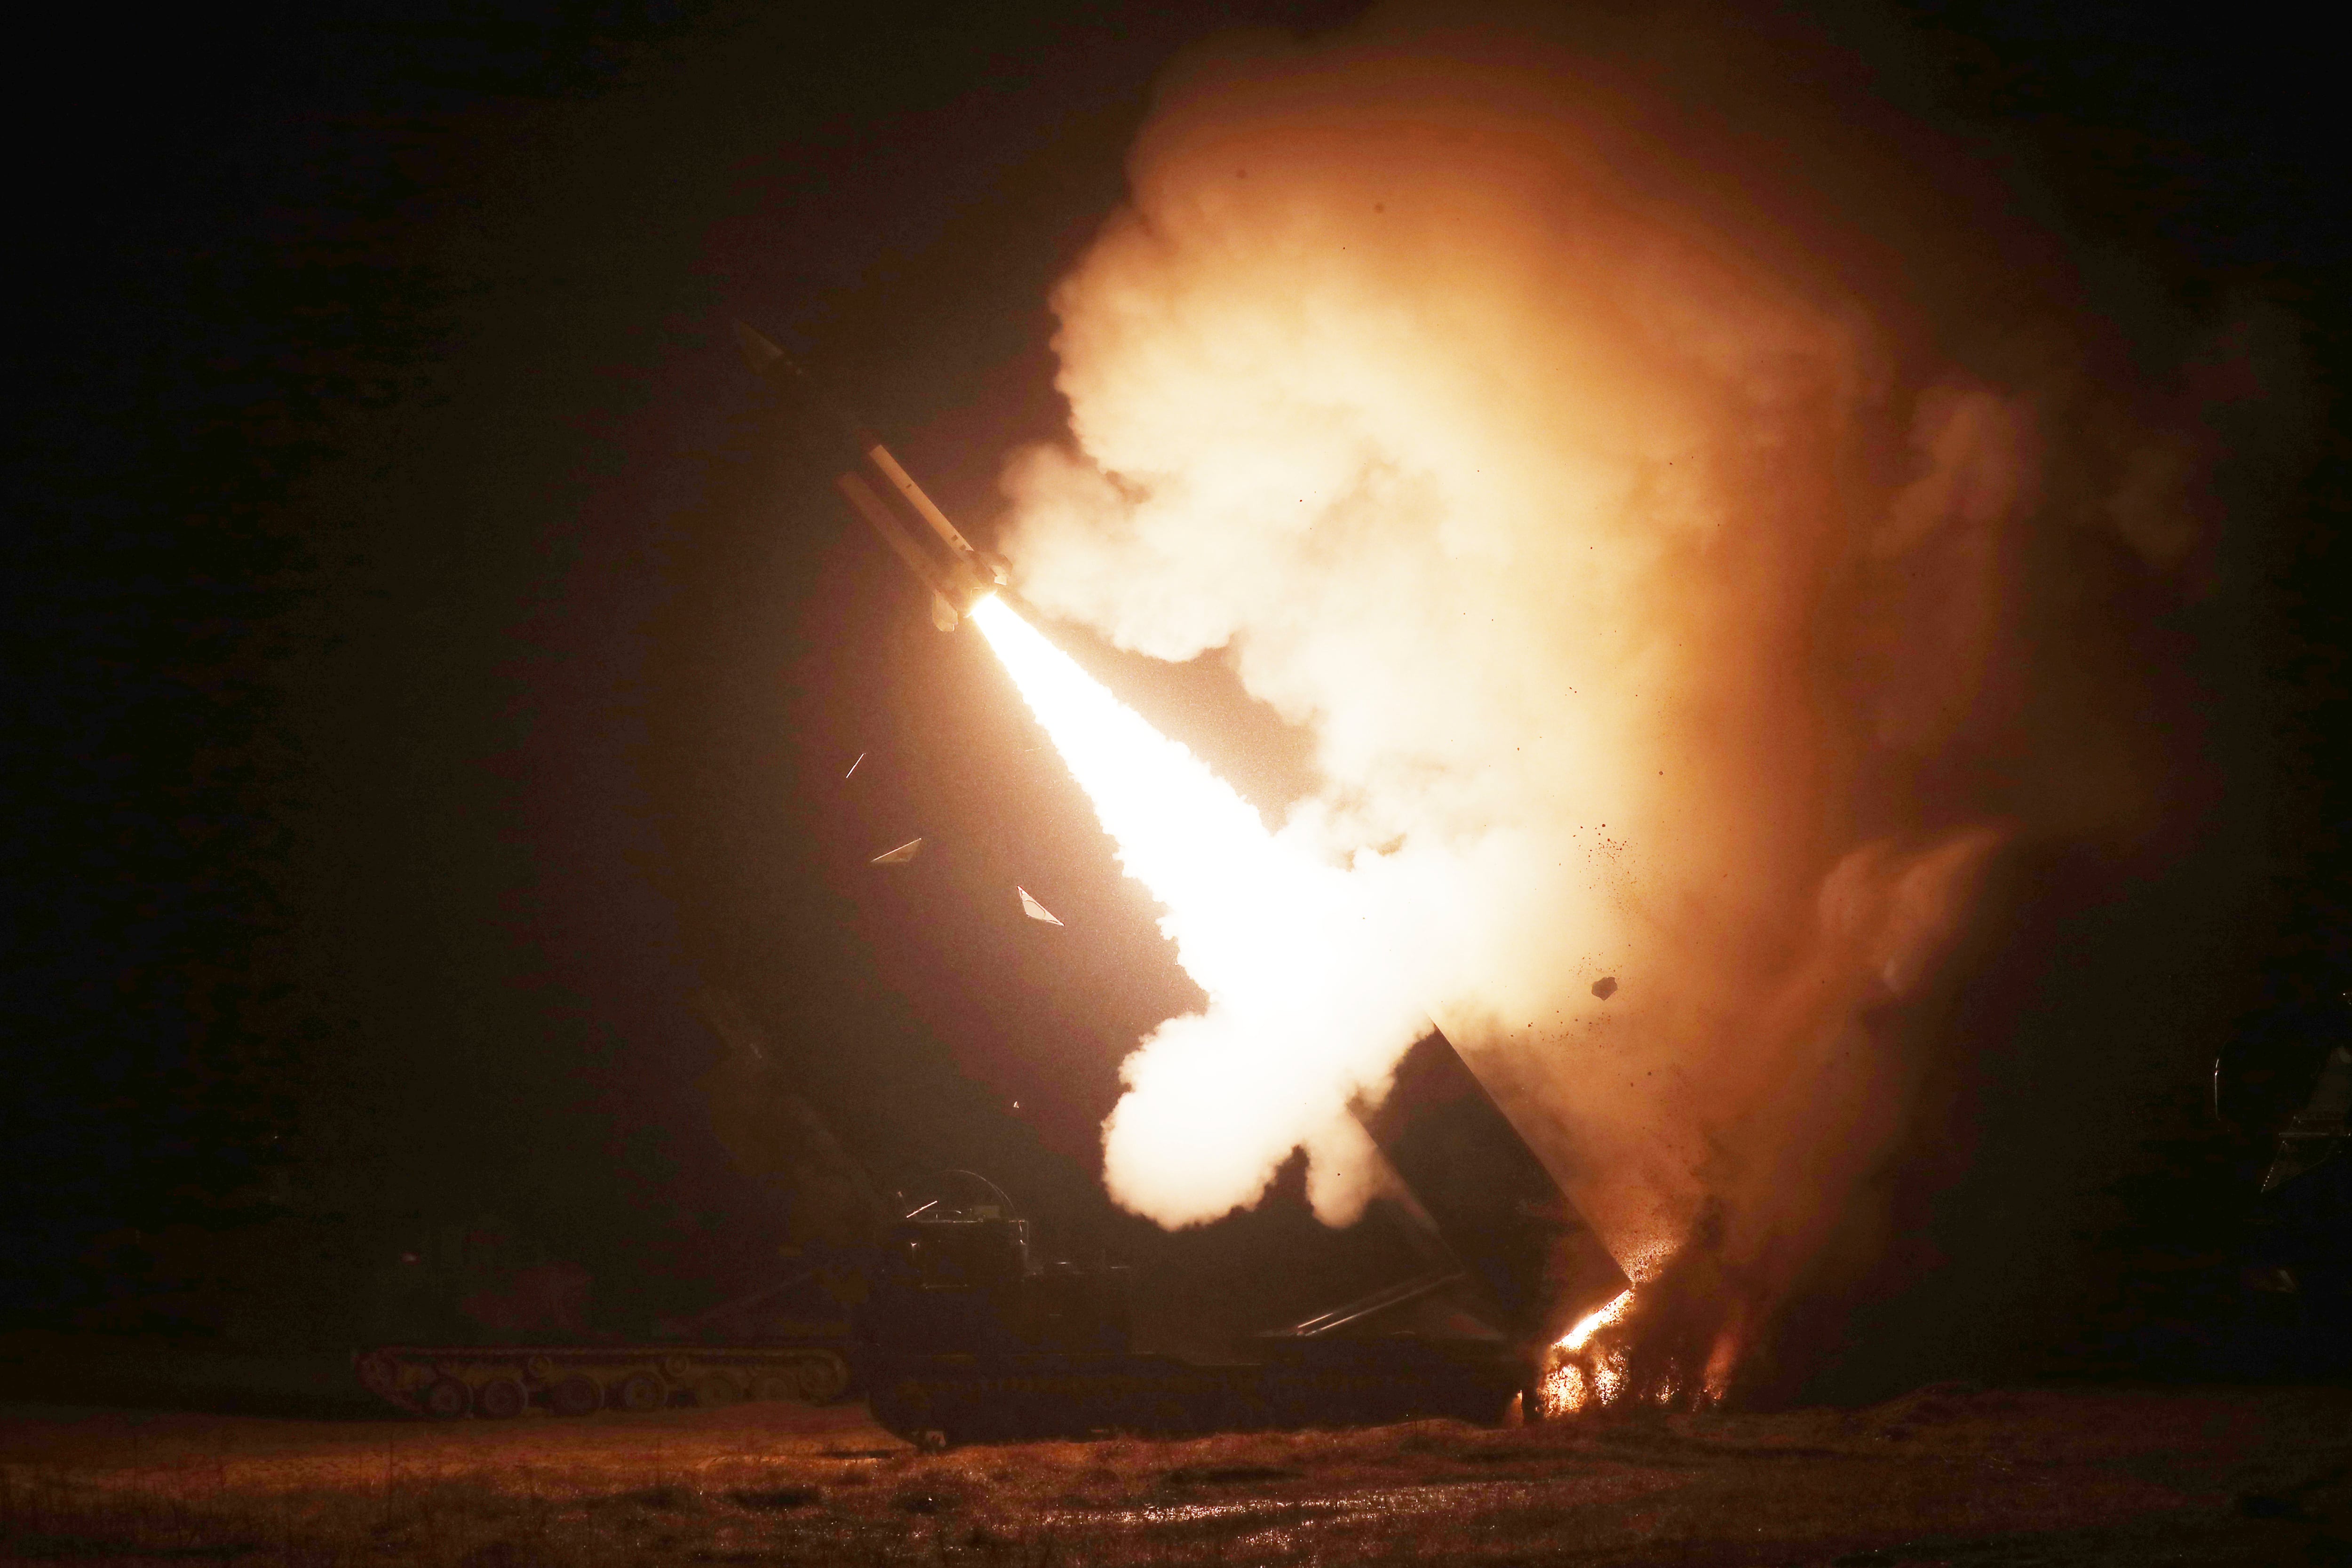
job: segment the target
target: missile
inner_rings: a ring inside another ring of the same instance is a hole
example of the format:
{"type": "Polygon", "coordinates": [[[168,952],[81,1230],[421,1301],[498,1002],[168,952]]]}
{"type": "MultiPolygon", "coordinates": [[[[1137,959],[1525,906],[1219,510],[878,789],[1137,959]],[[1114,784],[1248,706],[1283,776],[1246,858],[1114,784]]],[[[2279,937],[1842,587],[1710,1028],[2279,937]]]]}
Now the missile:
{"type": "Polygon", "coordinates": [[[806,373],[769,339],[740,320],[732,325],[741,355],[749,368],[780,395],[787,407],[813,433],[833,437],[831,444],[843,466],[834,482],[845,500],[932,594],[931,619],[942,631],[952,630],[971,607],[1008,581],[1003,561],[972,546],[874,434],[856,419],[830,405],[806,373]],[[906,524],[905,514],[910,512],[937,537],[939,547],[925,547],[906,524]]]}

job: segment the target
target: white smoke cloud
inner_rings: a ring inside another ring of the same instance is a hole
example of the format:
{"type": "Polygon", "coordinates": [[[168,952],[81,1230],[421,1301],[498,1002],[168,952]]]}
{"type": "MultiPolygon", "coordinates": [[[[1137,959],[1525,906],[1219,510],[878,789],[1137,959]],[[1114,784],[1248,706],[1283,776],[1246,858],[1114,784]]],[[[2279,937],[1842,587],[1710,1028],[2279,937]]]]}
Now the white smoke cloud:
{"type": "MultiPolygon", "coordinates": [[[[2006,828],[1962,812],[1909,813],[1866,832],[1857,774],[1865,755],[1938,756],[2004,723],[2015,669],[2019,539],[2047,507],[2043,404],[1924,358],[1896,326],[1917,302],[1861,299],[1788,236],[1853,242],[1788,191],[1753,184],[1708,120],[1661,81],[1526,34],[1444,28],[1391,14],[1336,42],[1234,41],[1173,77],[1130,157],[1131,195],[1054,297],[1071,442],[1022,452],[1007,468],[1008,552],[1032,603],[1160,659],[1227,648],[1248,691],[1312,733],[1323,784],[1281,826],[1285,850],[1329,870],[1327,904],[1356,925],[1319,967],[1303,947],[1279,996],[1229,995],[1144,1041],[1107,1131],[1107,1181],[1121,1204],[1173,1226],[1253,1203],[1293,1148],[1307,1148],[1318,1211],[1344,1221],[1362,1201],[1360,1138],[1343,1113],[1434,1015],[1495,1084],[1631,1267],[1672,1250],[1706,1205],[1727,1205],[1748,1256],[1795,1258],[1902,1131],[1905,1068],[1855,1037],[1855,1017],[1929,983],[2006,828]]],[[[2178,500],[2192,452],[2142,442],[2120,460],[2096,515],[2157,565],[2190,554],[2196,523],[2178,500]]]]}

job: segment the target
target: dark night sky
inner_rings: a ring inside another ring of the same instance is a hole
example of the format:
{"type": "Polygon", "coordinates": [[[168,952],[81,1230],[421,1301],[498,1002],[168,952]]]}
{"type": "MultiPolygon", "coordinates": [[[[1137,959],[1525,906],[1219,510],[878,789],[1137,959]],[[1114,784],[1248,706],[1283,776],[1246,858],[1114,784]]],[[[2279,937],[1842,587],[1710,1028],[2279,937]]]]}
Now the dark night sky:
{"type": "MultiPolygon", "coordinates": [[[[787,1042],[809,1092],[883,1178],[949,1163],[993,1172],[1073,1237],[1110,1238],[1091,1163],[1118,1055],[1188,991],[1075,794],[971,637],[940,638],[896,567],[787,457],[726,334],[737,314],[805,353],[960,516],[985,525],[1002,452],[1057,429],[1045,294],[1121,194],[1121,154],[1171,55],[1237,20],[1312,31],[1355,7],[1238,1],[1179,7],[467,5],[257,6],[138,32],[99,19],[59,45],[11,109],[19,153],[6,608],[5,1161],[18,1313],[69,1303],[86,1239],[107,1227],[242,1213],[276,1172],[298,1205],[341,1215],[463,1217],[484,1208],[662,1302],[752,1268],[763,1233],[704,1130],[689,1085],[715,1051],[685,999],[703,983],[741,993],[787,1042]],[[918,832],[939,850],[886,880],[863,858],[918,832]],[[1069,922],[1055,932],[1019,917],[1017,880],[1069,922]]],[[[2144,6],[1981,4],[1823,11],[1821,26],[1877,65],[1884,92],[1982,142],[2081,244],[2133,255],[2186,301],[2256,290],[2305,319],[2321,419],[2341,356],[2347,236],[2317,44],[2231,10],[2154,24],[2144,6]]],[[[2300,975],[2346,960],[2343,609],[2331,590],[2343,467],[2331,449],[2243,561],[2251,731],[2265,737],[2277,896],[2254,914],[2270,965],[2300,975]]],[[[1297,739],[1237,710],[1217,671],[1149,672],[1089,649],[1127,693],[1261,801],[1281,800],[1299,764],[1297,739]]]]}

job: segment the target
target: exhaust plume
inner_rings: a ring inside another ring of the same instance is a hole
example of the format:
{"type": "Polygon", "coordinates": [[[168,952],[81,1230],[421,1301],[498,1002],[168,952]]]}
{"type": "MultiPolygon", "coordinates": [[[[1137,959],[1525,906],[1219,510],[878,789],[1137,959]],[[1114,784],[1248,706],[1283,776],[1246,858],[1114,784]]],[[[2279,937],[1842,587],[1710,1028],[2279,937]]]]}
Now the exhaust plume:
{"type": "Polygon", "coordinates": [[[1338,41],[1230,40],[1172,76],[1130,156],[1130,195],[1054,296],[1071,437],[1009,463],[1007,549],[1031,603],[1160,659],[1222,651],[1250,694],[1313,734],[1323,785],[1272,826],[1252,820],[1257,879],[1163,902],[1180,952],[1220,955],[1208,1011],[1166,1023],[1131,1056],[1106,1135],[1106,1182],[1121,1205],[1171,1226],[1254,1204],[1293,1149],[1307,1149],[1318,1213],[1343,1224],[1361,1206],[1369,1162],[1346,1111],[1434,1016],[1498,1092],[1639,1283],[1678,1267],[1690,1300],[1619,1310],[1623,1332],[1671,1313],[1653,1387],[1714,1387],[1792,1292],[1817,1288],[1906,1131],[1921,1065],[1888,1022],[1935,995],[2003,844],[2053,833],[2126,840],[2158,819],[2160,761],[2121,702],[2047,675],[2076,648],[2033,593],[2038,573],[2093,567],[2160,590],[2200,559],[2197,441],[2101,397],[2058,277],[1996,321],[1980,315],[1977,281],[2042,264],[1961,191],[1939,228],[1886,143],[1774,97],[1782,64],[1685,31],[1605,49],[1385,12],[1338,41]]]}

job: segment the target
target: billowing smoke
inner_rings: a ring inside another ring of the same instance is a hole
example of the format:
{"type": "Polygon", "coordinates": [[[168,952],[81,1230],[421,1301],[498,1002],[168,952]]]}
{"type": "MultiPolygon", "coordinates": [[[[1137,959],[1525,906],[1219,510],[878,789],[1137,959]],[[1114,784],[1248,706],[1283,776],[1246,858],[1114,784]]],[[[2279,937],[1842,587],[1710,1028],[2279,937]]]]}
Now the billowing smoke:
{"type": "MultiPolygon", "coordinates": [[[[1323,785],[1276,826],[1282,847],[1324,868],[1316,932],[1250,931],[1284,983],[1228,990],[1139,1045],[1106,1134],[1107,1183],[1124,1205],[1173,1226],[1254,1203],[1294,1148],[1306,1148],[1318,1211],[1339,1223],[1360,1207],[1367,1163],[1345,1113],[1433,1016],[1496,1088],[1638,1279],[1679,1256],[1708,1278],[1667,1338],[1685,1373],[1726,1365],[1866,1222],[1873,1176],[1906,1136],[1921,1063],[1889,1022],[1943,985],[2002,846],[2053,834],[2128,838],[2161,816],[2160,768],[2125,702],[2084,676],[2035,584],[2084,560],[2159,597],[2200,560],[2197,441],[2168,434],[2161,399],[2110,396],[2031,237],[2001,234],[1968,181],[1948,222],[1904,188],[1940,179],[1865,126],[1843,132],[1769,86],[1782,63],[1689,30],[1608,49],[1388,13],[1339,41],[1229,40],[1171,78],[1130,156],[1131,195],[1055,297],[1073,438],[1011,463],[1008,551],[1034,605],[1171,661],[1223,648],[1250,693],[1314,735],[1323,785]]],[[[1217,940],[1174,913],[1179,944],[1217,940]]]]}

